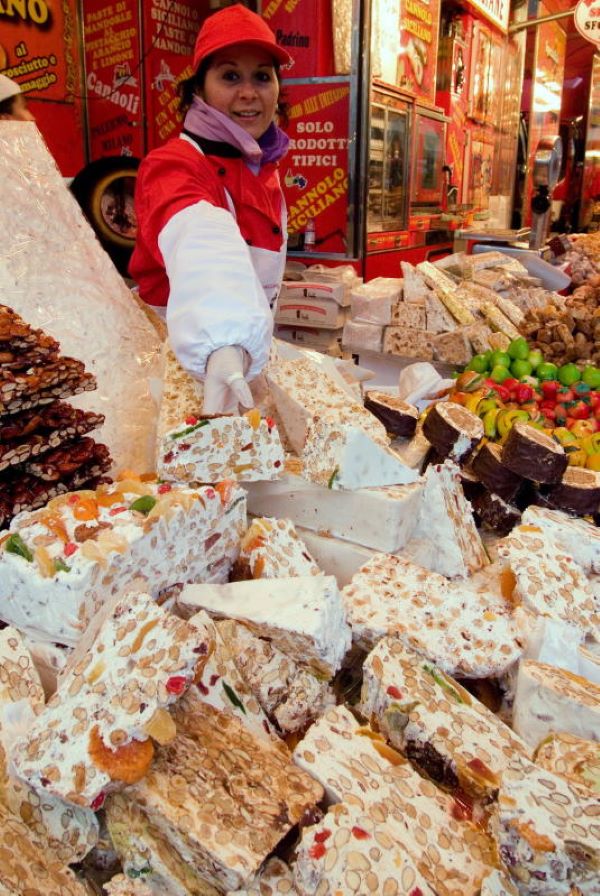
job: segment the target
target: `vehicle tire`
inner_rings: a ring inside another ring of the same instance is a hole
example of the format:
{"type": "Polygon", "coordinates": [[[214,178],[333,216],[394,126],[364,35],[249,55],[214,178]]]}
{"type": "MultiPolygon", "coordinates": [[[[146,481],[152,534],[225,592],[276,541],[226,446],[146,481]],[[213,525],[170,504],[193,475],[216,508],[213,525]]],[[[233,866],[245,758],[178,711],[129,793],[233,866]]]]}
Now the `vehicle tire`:
{"type": "Polygon", "coordinates": [[[139,160],[125,157],[115,157],[99,160],[89,165],[73,180],[70,188],[103,246],[121,273],[125,273],[130,255],[135,243],[136,225],[133,200],[139,160]]]}

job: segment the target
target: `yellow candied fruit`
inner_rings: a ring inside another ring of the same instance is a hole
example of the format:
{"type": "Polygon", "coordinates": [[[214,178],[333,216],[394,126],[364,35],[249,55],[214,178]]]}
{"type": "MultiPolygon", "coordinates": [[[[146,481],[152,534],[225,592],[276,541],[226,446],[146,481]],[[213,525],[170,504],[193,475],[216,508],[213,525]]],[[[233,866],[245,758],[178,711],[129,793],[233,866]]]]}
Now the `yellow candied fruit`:
{"type": "Polygon", "coordinates": [[[93,497],[89,497],[81,498],[78,502],[73,505],[73,514],[74,518],[80,521],[89,521],[97,519],[99,509],[96,500],[95,493],[92,493],[93,497]]]}
{"type": "Polygon", "coordinates": [[[167,744],[175,738],[177,733],[175,722],[167,710],[163,708],[158,708],[153,714],[149,721],[144,726],[144,733],[155,740],[158,744],[163,745],[167,744]]]}
{"type": "Polygon", "coordinates": [[[131,653],[135,653],[141,647],[148,632],[152,630],[158,623],[158,619],[154,619],[147,622],[141,626],[131,647],[131,653]]]}
{"type": "Polygon", "coordinates": [[[487,610],[483,612],[483,617],[485,621],[489,621],[491,622],[496,620],[497,619],[497,615],[491,611],[487,610]]]}
{"type": "Polygon", "coordinates": [[[56,572],[54,561],[44,546],[39,546],[34,553],[34,558],[39,571],[43,578],[51,578],[56,572]]]}
{"type": "Polygon", "coordinates": [[[252,470],[254,466],[251,462],[247,464],[243,464],[237,465],[233,467],[233,472],[237,475],[244,472],[248,470],[252,470]]]}
{"type": "Polygon", "coordinates": [[[516,577],[512,570],[507,568],[502,571],[500,578],[500,583],[502,596],[507,602],[512,604],[514,601],[514,593],[517,582],[516,577]]]}
{"type": "Polygon", "coordinates": [[[122,554],[126,552],[129,546],[127,539],[113,530],[109,529],[105,529],[98,534],[97,543],[103,553],[109,553],[113,551],[117,553],[122,554]]]}
{"type": "Polygon", "coordinates": [[[43,525],[57,538],[65,544],[70,540],[64,521],[61,517],[52,515],[45,514],[44,516],[40,517],[39,522],[43,525]]]}
{"type": "Polygon", "coordinates": [[[250,424],[253,430],[257,430],[260,424],[261,418],[260,410],[257,408],[252,408],[251,410],[247,411],[244,415],[250,424]]]}
{"type": "Polygon", "coordinates": [[[89,539],[83,543],[79,552],[87,559],[99,563],[99,566],[106,567],[107,563],[107,559],[104,552],[101,548],[98,543],[91,539],[89,539]]]}
{"type": "Polygon", "coordinates": [[[91,685],[98,681],[104,671],[106,667],[104,660],[97,662],[87,677],[87,683],[91,685]]]}
{"type": "Polygon", "coordinates": [[[140,481],[145,482],[156,482],[158,477],[156,472],[148,472],[140,475],[140,481]]]}
{"type": "Polygon", "coordinates": [[[141,482],[139,477],[134,479],[124,479],[119,481],[119,489],[124,494],[129,493],[127,494],[147,495],[149,492],[148,486],[141,482]]]}
{"type": "Polygon", "coordinates": [[[539,527],[534,525],[528,524],[523,524],[518,527],[518,532],[534,532],[539,533],[543,530],[539,527]]]}
{"type": "Polygon", "coordinates": [[[136,472],[132,470],[126,468],[116,475],[116,480],[119,482],[130,480],[137,481],[141,481],[140,475],[136,472]]]}
{"type": "Polygon", "coordinates": [[[115,491],[98,491],[96,495],[96,500],[99,507],[110,507],[116,504],[123,504],[125,499],[122,491],[119,490],[115,491]]]}

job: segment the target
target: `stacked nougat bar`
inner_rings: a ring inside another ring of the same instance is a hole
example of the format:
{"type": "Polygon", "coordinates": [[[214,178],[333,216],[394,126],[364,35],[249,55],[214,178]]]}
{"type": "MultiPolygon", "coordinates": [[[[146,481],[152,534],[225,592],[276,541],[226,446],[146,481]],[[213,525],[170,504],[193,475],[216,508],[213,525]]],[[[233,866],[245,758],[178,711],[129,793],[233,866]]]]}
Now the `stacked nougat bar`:
{"type": "Polygon", "coordinates": [[[39,508],[56,495],[88,485],[96,485],[112,463],[107,447],[85,436],[104,422],[103,415],[74,408],[62,400],[70,396],[97,388],[92,374],[86,372],[82,362],[59,355],[59,344],[48,335],[26,323],[9,307],[0,304],[0,527],[6,526],[19,512],[39,508]]]}

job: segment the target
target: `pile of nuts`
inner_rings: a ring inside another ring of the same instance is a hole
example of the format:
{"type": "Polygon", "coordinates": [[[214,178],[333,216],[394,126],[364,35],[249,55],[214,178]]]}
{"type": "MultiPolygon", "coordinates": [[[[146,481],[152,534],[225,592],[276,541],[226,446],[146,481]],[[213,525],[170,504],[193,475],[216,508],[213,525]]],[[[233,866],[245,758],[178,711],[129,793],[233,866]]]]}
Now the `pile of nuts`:
{"type": "Polygon", "coordinates": [[[569,263],[569,273],[574,284],[578,285],[591,280],[600,275],[600,232],[574,235],[569,236],[571,248],[562,260],[569,263]]]}
{"type": "Polygon", "coordinates": [[[541,350],[545,359],[560,366],[569,362],[587,361],[600,366],[600,274],[588,279],[585,285],[579,286],[565,301],[565,306],[562,310],[553,305],[549,304],[542,308],[529,311],[520,329],[532,346],[541,350]]]}

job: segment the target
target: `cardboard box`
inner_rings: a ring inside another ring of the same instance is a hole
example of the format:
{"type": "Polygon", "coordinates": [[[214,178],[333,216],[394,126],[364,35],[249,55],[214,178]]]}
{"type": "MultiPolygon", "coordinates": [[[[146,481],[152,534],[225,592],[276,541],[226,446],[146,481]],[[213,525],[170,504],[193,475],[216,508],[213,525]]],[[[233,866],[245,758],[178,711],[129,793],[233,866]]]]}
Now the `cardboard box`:
{"type": "Polygon", "coordinates": [[[337,329],[344,326],[348,312],[332,299],[305,298],[298,296],[289,297],[287,293],[282,293],[279,298],[275,315],[275,322],[285,324],[304,324],[318,328],[337,329]]]}
{"type": "Polygon", "coordinates": [[[350,305],[349,291],[343,282],[294,281],[283,281],[279,301],[302,301],[306,299],[327,299],[332,300],[342,307],[346,307],[350,305]]]}
{"type": "Polygon", "coordinates": [[[325,329],[302,327],[293,327],[289,325],[276,325],[274,334],[276,338],[282,339],[290,342],[300,344],[308,348],[312,348],[325,353],[340,352],[343,329],[325,329]]]}

